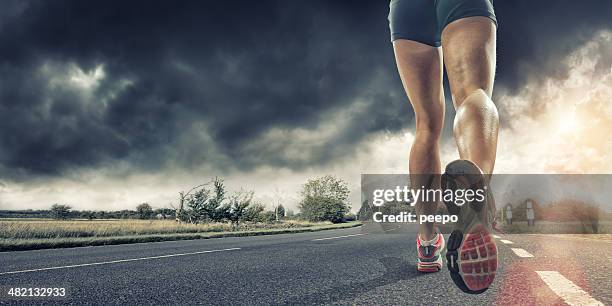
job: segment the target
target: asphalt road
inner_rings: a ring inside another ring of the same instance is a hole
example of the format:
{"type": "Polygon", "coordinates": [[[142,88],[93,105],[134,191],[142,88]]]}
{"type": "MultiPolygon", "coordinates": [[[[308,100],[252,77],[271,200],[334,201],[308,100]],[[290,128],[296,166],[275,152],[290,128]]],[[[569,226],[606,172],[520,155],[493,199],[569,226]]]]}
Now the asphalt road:
{"type": "Polygon", "coordinates": [[[310,233],[168,242],[0,253],[0,287],[3,291],[2,304],[23,304],[37,302],[64,304],[213,304],[217,305],[240,304],[389,304],[405,305],[426,304],[454,305],[505,304],[570,304],[593,303],[612,304],[612,280],[610,276],[612,259],[612,241],[541,235],[501,235],[497,240],[500,259],[499,273],[493,287],[481,295],[464,294],[452,283],[446,269],[434,274],[420,274],[415,269],[414,229],[389,229],[385,234],[353,228],[310,233]],[[10,287],[34,288],[39,287],[66,287],[66,298],[9,298],[5,294],[10,287]]]}

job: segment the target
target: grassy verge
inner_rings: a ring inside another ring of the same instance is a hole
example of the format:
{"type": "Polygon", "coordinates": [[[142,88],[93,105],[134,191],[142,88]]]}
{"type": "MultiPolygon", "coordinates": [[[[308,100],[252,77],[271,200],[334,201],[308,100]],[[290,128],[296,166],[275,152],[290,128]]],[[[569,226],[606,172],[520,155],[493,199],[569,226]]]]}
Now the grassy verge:
{"type": "Polygon", "coordinates": [[[254,222],[241,222],[239,226],[234,226],[229,223],[205,223],[199,224],[177,223],[172,220],[136,220],[132,219],[82,220],[73,219],[60,221],[48,219],[36,220],[25,219],[17,220],[10,220],[0,219],[0,238],[33,239],[75,238],[96,237],[108,237],[158,234],[179,234],[211,232],[242,231],[248,231],[264,229],[308,227],[332,223],[311,222],[296,220],[288,220],[281,222],[268,223],[254,222]]]}
{"type": "Polygon", "coordinates": [[[547,221],[536,221],[535,226],[528,226],[526,222],[514,222],[512,225],[502,224],[502,230],[507,233],[514,234],[612,234],[612,221],[602,221],[596,222],[584,221],[586,222],[576,221],[553,222],[547,221]]]}
{"type": "MultiPolygon", "coordinates": [[[[44,238],[32,238],[38,236],[42,233],[30,228],[24,232],[15,231],[14,224],[7,226],[3,220],[0,224],[0,230],[9,228],[13,228],[12,233],[14,237],[7,237],[7,232],[0,231],[0,252],[58,248],[123,244],[180,240],[204,239],[228,237],[237,237],[320,231],[325,230],[355,227],[362,224],[358,222],[350,222],[337,224],[325,223],[295,222],[286,222],[275,224],[246,224],[238,228],[233,228],[229,225],[220,224],[206,225],[175,224],[174,227],[169,224],[160,225],[154,222],[163,222],[168,223],[174,221],[149,221],[151,226],[149,230],[133,224],[119,224],[111,231],[101,231],[92,235],[91,232],[74,230],[80,225],[61,223],[73,221],[40,221],[46,223],[47,231],[57,234],[52,237],[48,235],[44,238]],[[120,235],[109,235],[110,232],[115,233],[132,233],[120,235]],[[49,222],[58,222],[55,227],[49,222]],[[175,232],[171,232],[169,228],[174,228],[175,232]]],[[[88,228],[95,231],[95,226],[88,224],[88,228]]],[[[30,222],[28,221],[11,221],[15,222],[30,222]]],[[[75,221],[79,222],[91,222],[89,221],[75,221]]],[[[108,221],[112,222],[123,222],[121,221],[108,221]]]]}

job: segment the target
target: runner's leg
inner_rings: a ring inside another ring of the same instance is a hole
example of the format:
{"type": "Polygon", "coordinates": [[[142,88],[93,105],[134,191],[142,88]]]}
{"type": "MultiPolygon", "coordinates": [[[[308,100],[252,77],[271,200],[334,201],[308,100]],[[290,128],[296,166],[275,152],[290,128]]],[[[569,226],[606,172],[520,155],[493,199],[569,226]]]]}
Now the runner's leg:
{"type": "MultiPolygon", "coordinates": [[[[444,120],[444,96],[442,84],[443,66],[442,49],[414,41],[402,39],[397,39],[393,44],[397,66],[404,88],[414,109],[416,118],[416,134],[411,148],[409,160],[409,171],[411,175],[411,183],[414,188],[420,188],[420,186],[439,188],[440,184],[439,177],[441,170],[439,151],[439,141],[444,120]],[[435,179],[432,186],[428,186],[431,178],[435,179]],[[428,177],[420,174],[436,174],[428,177]]],[[[424,214],[428,215],[435,214],[437,207],[437,203],[416,203],[417,214],[424,214]]],[[[425,223],[420,225],[419,234],[422,239],[429,240],[435,236],[433,223],[425,223]]]]}

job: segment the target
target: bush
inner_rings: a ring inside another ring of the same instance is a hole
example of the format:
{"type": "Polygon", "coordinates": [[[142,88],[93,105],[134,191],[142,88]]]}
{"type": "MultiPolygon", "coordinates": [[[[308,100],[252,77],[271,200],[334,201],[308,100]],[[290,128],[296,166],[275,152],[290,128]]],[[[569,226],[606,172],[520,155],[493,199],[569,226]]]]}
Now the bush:
{"type": "Polygon", "coordinates": [[[271,211],[263,211],[259,216],[259,221],[261,222],[270,223],[274,223],[276,220],[276,216],[275,212],[271,211]]]}
{"type": "Polygon", "coordinates": [[[230,209],[230,204],[226,203],[226,192],[224,182],[220,179],[216,178],[213,182],[213,189],[208,189],[206,185],[202,186],[187,198],[187,209],[186,216],[189,222],[195,224],[208,221],[219,222],[229,219],[230,209]]]}
{"type": "Polygon", "coordinates": [[[352,213],[349,213],[345,215],[344,220],[345,222],[356,221],[357,217],[356,215],[352,213]]]}
{"type": "Polygon", "coordinates": [[[242,192],[233,196],[230,201],[229,219],[233,224],[238,225],[240,221],[244,221],[245,215],[248,213],[247,208],[251,205],[253,197],[253,192],[242,192]]]}
{"type": "Polygon", "coordinates": [[[255,203],[251,205],[246,209],[242,219],[242,221],[261,221],[262,213],[264,212],[265,208],[263,204],[259,203],[255,203]]]}
{"type": "Polygon", "coordinates": [[[229,221],[236,225],[240,222],[245,221],[254,221],[259,220],[260,215],[264,209],[263,205],[253,202],[254,193],[251,191],[242,191],[228,196],[222,179],[216,177],[211,188],[209,183],[201,185],[193,189],[194,193],[185,197],[180,193],[182,202],[182,198],[186,200],[186,204],[184,208],[177,210],[180,220],[196,224],[204,222],[224,222],[229,221]]]}

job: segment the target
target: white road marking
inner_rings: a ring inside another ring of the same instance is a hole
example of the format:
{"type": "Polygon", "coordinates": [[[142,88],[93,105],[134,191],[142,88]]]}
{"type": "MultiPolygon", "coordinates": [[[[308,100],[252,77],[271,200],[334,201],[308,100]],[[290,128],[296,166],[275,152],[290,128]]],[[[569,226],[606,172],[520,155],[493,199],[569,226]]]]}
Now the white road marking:
{"type": "Polygon", "coordinates": [[[526,258],[533,257],[535,257],[534,256],[525,250],[521,248],[511,248],[511,249],[517,256],[526,258]]]}
{"type": "Polygon", "coordinates": [[[501,242],[505,244],[513,244],[513,242],[508,240],[502,239],[500,239],[501,242]]]}
{"type": "Polygon", "coordinates": [[[560,297],[569,305],[604,305],[604,304],[590,296],[590,295],[572,282],[556,271],[535,271],[540,277],[550,288],[556,294],[560,297]]]}
{"type": "Polygon", "coordinates": [[[384,230],[384,232],[388,232],[396,230],[400,228],[400,226],[398,226],[398,227],[390,229],[384,230]]]}
{"type": "Polygon", "coordinates": [[[313,241],[318,241],[327,240],[343,238],[357,236],[366,235],[363,233],[359,233],[361,234],[355,234],[339,236],[331,237],[321,238],[310,240],[313,241]]]}
{"type": "Polygon", "coordinates": [[[155,259],[184,256],[200,254],[227,251],[239,250],[242,248],[229,248],[225,249],[211,250],[195,252],[175,254],[164,255],[147,257],[126,259],[100,262],[80,264],[61,266],[43,268],[24,270],[4,272],[0,272],[0,275],[14,274],[32,272],[51,270],[63,269],[81,267],[101,265],[117,263],[129,262],[155,259]]]}
{"type": "Polygon", "coordinates": [[[501,238],[501,237],[497,235],[493,235],[493,237],[497,239],[501,238]]]}

